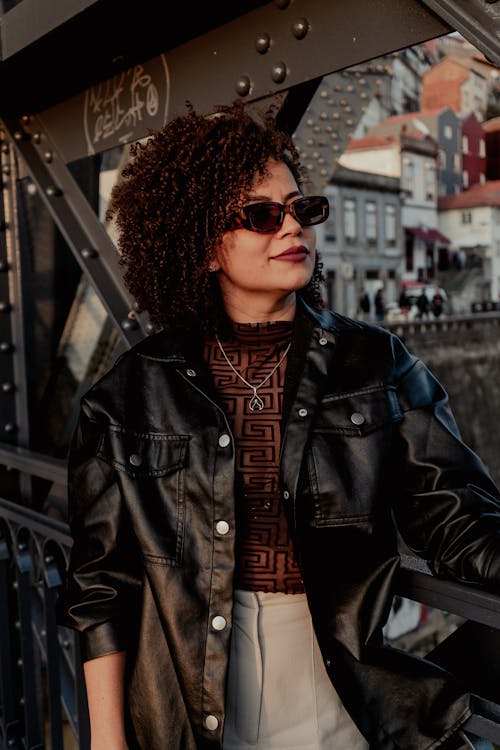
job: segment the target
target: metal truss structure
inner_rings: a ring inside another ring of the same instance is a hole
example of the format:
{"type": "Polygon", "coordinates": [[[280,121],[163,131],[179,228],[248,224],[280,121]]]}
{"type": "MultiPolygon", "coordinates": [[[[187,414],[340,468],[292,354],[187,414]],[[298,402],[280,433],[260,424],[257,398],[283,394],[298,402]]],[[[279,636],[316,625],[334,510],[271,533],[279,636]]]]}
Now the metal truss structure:
{"type": "MultiPolygon", "coordinates": [[[[95,0],[0,0],[0,147],[2,186],[0,205],[0,650],[0,748],[44,749],[49,735],[52,750],[67,747],[62,724],[69,724],[81,749],[90,746],[78,647],[71,634],[57,629],[55,618],[57,592],[71,543],[65,521],[66,454],[81,395],[117,354],[151,332],[147,319],[138,313],[122,281],[112,230],[100,216],[97,178],[106,161],[119,160],[127,146],[185,109],[187,99],[201,112],[241,97],[251,107],[276,106],[279,123],[296,137],[318,188],[326,181],[376,86],[390,71],[391,52],[458,30],[500,67],[500,4],[492,0],[289,0],[208,3],[186,0],[171,11],[171,3],[95,0]]],[[[402,573],[399,594],[464,616],[468,623],[429,656],[470,683],[478,701],[468,729],[500,743],[499,636],[500,598],[435,579],[408,559],[402,573]]]]}

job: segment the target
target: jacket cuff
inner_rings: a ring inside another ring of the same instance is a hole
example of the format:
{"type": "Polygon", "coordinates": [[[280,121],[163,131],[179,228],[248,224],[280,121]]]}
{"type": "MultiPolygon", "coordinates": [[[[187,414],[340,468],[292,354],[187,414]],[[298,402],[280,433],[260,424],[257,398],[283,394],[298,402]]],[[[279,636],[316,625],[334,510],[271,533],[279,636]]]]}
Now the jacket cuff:
{"type": "Polygon", "coordinates": [[[112,622],[108,621],[92,627],[80,633],[80,650],[82,662],[88,661],[109,654],[126,650],[126,646],[125,639],[120,636],[112,622]]]}

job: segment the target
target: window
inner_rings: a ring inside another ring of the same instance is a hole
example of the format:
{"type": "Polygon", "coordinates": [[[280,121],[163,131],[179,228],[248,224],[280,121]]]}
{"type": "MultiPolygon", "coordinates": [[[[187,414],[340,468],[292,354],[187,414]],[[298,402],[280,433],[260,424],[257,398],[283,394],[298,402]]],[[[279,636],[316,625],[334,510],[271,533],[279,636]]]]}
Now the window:
{"type": "Polygon", "coordinates": [[[460,154],[456,153],[453,155],[454,171],[459,172],[461,168],[461,163],[460,154]]]}
{"type": "Polygon", "coordinates": [[[479,155],[482,159],[483,158],[486,156],[486,151],[485,140],[483,139],[481,139],[479,143],[479,155]]]}
{"type": "Polygon", "coordinates": [[[463,134],[462,139],[462,151],[465,155],[466,154],[469,152],[469,141],[467,136],[463,134]]]}
{"type": "Polygon", "coordinates": [[[449,125],[445,125],[444,128],[444,137],[449,140],[451,140],[453,136],[453,131],[451,126],[449,125]]]}
{"type": "Polygon", "coordinates": [[[369,280],[378,280],[380,275],[380,274],[379,270],[375,269],[368,269],[366,272],[366,279],[369,280]]]}
{"type": "Polygon", "coordinates": [[[413,196],[414,188],[414,165],[412,161],[409,157],[404,157],[403,159],[402,182],[402,186],[404,191],[408,192],[408,195],[413,196]]]}
{"type": "Polygon", "coordinates": [[[485,184],[486,180],[486,177],[484,173],[481,173],[479,177],[480,184],[485,184]]]}
{"type": "Polygon", "coordinates": [[[442,169],[446,169],[447,165],[447,157],[446,153],[442,148],[439,152],[439,165],[442,169]]]}
{"type": "Polygon", "coordinates": [[[330,211],[329,216],[325,224],[325,240],[329,242],[336,242],[336,227],[335,204],[333,197],[329,197],[330,211]]]}
{"type": "Polygon", "coordinates": [[[472,215],[471,211],[463,211],[461,217],[462,220],[462,224],[471,224],[472,222],[472,215]]]}
{"type": "Polygon", "coordinates": [[[436,188],[437,184],[436,175],[436,166],[434,162],[425,162],[425,199],[431,201],[435,201],[436,197],[436,188]]]}
{"type": "Polygon", "coordinates": [[[396,243],[396,206],[393,204],[385,204],[385,235],[386,245],[394,247],[396,243]]]}
{"type": "Polygon", "coordinates": [[[350,241],[351,242],[355,240],[357,236],[356,204],[356,199],[346,198],[344,201],[344,233],[346,241],[350,241]]]}
{"type": "Polygon", "coordinates": [[[377,224],[376,203],[373,201],[367,201],[365,204],[365,220],[366,238],[369,244],[372,245],[376,244],[377,236],[377,224]]]}
{"type": "Polygon", "coordinates": [[[469,186],[469,175],[467,170],[464,170],[463,173],[463,186],[464,188],[468,188],[469,186]]]}

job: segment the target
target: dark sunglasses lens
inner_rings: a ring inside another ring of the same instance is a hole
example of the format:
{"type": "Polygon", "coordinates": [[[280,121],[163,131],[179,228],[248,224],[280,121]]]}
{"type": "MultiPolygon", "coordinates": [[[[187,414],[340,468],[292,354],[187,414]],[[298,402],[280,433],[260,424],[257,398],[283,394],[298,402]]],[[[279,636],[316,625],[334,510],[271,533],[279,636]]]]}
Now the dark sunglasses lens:
{"type": "Polygon", "coordinates": [[[253,229],[263,232],[270,232],[275,230],[281,224],[282,212],[280,205],[275,203],[263,203],[251,205],[246,208],[247,217],[253,229]]]}
{"type": "Polygon", "coordinates": [[[328,217],[328,202],[326,198],[322,196],[316,196],[297,200],[293,205],[295,216],[302,226],[311,226],[324,222],[328,217]]]}

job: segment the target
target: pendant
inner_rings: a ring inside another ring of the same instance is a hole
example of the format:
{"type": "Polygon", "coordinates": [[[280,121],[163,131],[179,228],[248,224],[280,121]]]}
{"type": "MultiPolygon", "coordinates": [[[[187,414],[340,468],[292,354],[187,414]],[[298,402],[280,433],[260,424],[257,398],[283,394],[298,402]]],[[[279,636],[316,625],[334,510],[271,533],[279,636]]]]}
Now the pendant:
{"type": "Polygon", "coordinates": [[[254,394],[249,403],[249,408],[251,411],[255,411],[255,410],[259,411],[264,409],[264,402],[256,392],[254,392],[254,394]]]}

